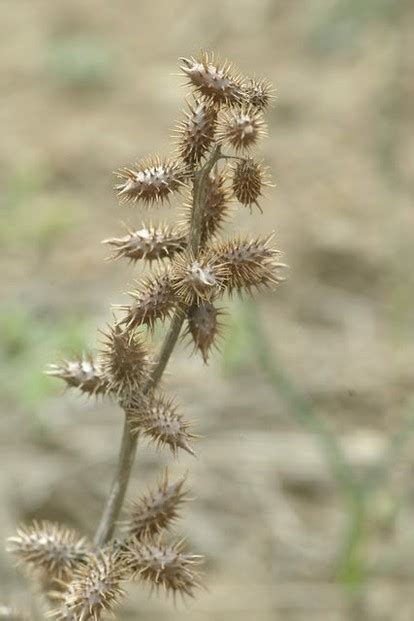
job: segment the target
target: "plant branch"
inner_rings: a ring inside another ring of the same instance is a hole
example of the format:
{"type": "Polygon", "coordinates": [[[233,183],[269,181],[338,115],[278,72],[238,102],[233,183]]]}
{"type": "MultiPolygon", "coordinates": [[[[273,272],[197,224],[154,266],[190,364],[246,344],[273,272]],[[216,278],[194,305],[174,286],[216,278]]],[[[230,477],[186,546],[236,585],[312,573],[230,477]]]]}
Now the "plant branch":
{"type": "MultiPolygon", "coordinates": [[[[101,547],[111,538],[124,501],[137,449],[137,438],[132,436],[130,432],[126,415],[118,461],[113,481],[95,536],[94,542],[97,547],[101,547]]],[[[206,180],[214,166],[222,156],[218,145],[205,164],[195,175],[194,179],[193,194],[194,198],[191,225],[188,240],[189,247],[196,257],[199,250],[202,228],[206,189],[206,180]]],[[[148,394],[160,381],[179,337],[185,316],[181,308],[177,307],[162,345],[157,362],[148,381],[143,389],[143,395],[148,394]]]]}
{"type": "Polygon", "coordinates": [[[127,488],[136,452],[137,441],[137,437],[133,437],[130,433],[128,424],[125,416],[122,438],[118,461],[112,485],[95,535],[94,542],[96,547],[100,547],[106,543],[113,533],[115,522],[118,518],[119,514],[127,488]]]}

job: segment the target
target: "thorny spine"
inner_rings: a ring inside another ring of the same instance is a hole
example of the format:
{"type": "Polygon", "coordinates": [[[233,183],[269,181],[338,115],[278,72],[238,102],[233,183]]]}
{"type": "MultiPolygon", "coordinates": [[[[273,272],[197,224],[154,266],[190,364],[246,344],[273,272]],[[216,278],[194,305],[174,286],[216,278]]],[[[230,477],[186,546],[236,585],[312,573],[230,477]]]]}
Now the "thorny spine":
{"type": "Polygon", "coordinates": [[[9,548],[23,564],[47,574],[49,587],[55,581],[59,605],[54,615],[63,620],[99,621],[103,612],[110,612],[124,594],[122,583],[135,577],[172,593],[192,596],[201,582],[193,566],[199,563],[199,557],[185,552],[181,542],[164,540],[165,533],[179,515],[182,503],[188,499],[183,479],[170,484],[166,474],[155,492],[150,492],[129,508],[126,521],[118,522],[136,453],[138,438],[145,437],[161,447],[168,446],[175,456],[180,448],[193,455],[191,426],[179,412],[174,400],[156,390],[185,323],[188,337],[206,362],[222,331],[218,317],[224,313],[216,305],[216,299],[226,293],[241,292],[275,285],[283,280],[279,252],[269,246],[271,237],[253,239],[240,237],[221,242],[218,235],[229,213],[229,200],[235,198],[243,206],[257,204],[268,182],[263,167],[250,156],[241,158],[240,153],[251,149],[265,133],[262,115],[273,96],[270,84],[264,80],[247,80],[233,71],[228,63],[221,64],[215,56],[206,53],[198,58],[182,59],[181,69],[193,90],[193,104],[178,127],[178,159],[152,158],[118,171],[119,182],[116,188],[120,202],[142,203],[146,207],[166,202],[185,186],[191,188],[184,221],[179,227],[144,225],[138,230],[128,229],[124,237],[104,240],[113,249],[112,259],[124,258],[135,263],[166,262],[161,270],[139,281],[137,288],[130,292],[132,304],[120,306],[125,314],[106,330],[103,349],[96,358],[89,355],[50,366],[49,374],[64,380],[68,386],[88,395],[110,395],[117,400],[125,415],[121,447],[112,485],[92,544],[57,525],[45,522],[21,529],[10,539],[9,548]],[[153,329],[156,322],[169,320],[170,325],[157,357],[152,357],[143,328],[153,329]],[[235,149],[237,155],[221,154],[222,144],[235,149]],[[112,537],[117,524],[123,527],[117,540],[112,537]],[[219,166],[227,160],[236,160],[233,167],[219,166]]]}

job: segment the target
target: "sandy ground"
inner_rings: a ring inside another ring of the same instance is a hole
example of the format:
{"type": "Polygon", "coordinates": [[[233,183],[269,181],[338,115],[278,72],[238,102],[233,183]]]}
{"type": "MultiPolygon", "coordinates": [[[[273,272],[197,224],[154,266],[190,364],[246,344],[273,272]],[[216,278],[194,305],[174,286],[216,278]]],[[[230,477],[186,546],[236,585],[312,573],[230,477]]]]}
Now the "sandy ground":
{"type": "MultiPolygon", "coordinates": [[[[177,75],[177,57],[212,48],[234,60],[244,73],[269,76],[278,89],[277,105],[268,114],[269,134],[261,149],[277,185],[263,201],[264,216],[238,210],[234,224],[240,231],[275,231],[290,267],[287,285],[258,299],[257,312],[276,363],[337,438],[358,477],[371,473],[387,454],[389,443],[400,431],[402,439],[368,499],[355,548],[345,577],[340,572],[352,514],[317,433],[315,438],[298,420],[298,410],[280,386],[273,386],[258,367],[243,304],[234,300],[224,358],[216,355],[207,369],[182,346],[170,366],[166,386],[174,392],[203,439],[198,442],[198,459],[181,458],[169,468],[177,476],[188,470],[194,497],[179,527],[193,548],[206,555],[206,591],[185,606],[147,595],[145,588],[134,586],[118,618],[129,619],[338,621],[343,619],[412,620],[413,536],[412,431],[414,258],[412,193],[414,185],[413,41],[414,5],[408,0],[293,0],[212,0],[208,3],[160,0],[156,3],[101,0],[58,2],[49,0],[1,0],[0,9],[2,87],[0,237],[2,254],[0,326],[5,346],[1,355],[2,394],[0,491],[2,499],[0,530],[3,539],[14,531],[16,523],[36,517],[60,520],[91,536],[96,525],[115,463],[122,421],[113,404],[88,402],[58,390],[42,376],[43,367],[66,351],[95,344],[95,330],[110,318],[109,304],[122,301],[124,286],[136,277],[136,268],[103,261],[107,253],[100,240],[121,232],[120,220],[136,226],[147,215],[138,209],[117,207],[111,171],[151,152],[164,153],[185,92],[177,75]]],[[[2,601],[30,608],[29,584],[0,549],[0,593],[2,601]]],[[[156,480],[171,456],[144,446],[140,451],[130,491],[131,498],[156,480]]],[[[174,220],[173,206],[159,217],[174,220]]]]}

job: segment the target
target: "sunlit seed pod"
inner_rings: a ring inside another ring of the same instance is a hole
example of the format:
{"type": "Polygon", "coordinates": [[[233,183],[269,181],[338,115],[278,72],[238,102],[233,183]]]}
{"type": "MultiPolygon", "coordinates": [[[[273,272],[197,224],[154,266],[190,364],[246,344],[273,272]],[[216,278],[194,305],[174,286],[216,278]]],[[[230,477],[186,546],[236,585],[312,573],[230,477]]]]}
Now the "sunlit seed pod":
{"type": "Polygon", "coordinates": [[[109,548],[96,554],[90,554],[86,563],[75,571],[72,579],[68,584],[66,590],[62,592],[60,605],[51,615],[61,621],[100,621],[102,617],[113,613],[114,608],[118,605],[125,592],[121,585],[126,579],[126,569],[120,561],[120,557],[117,551],[112,552],[109,548]]]}
{"type": "Polygon", "coordinates": [[[271,185],[267,179],[266,172],[260,163],[250,158],[240,160],[233,169],[233,191],[236,198],[241,204],[247,206],[251,209],[254,204],[262,211],[258,201],[262,194],[263,187],[271,185]]]}
{"type": "Polygon", "coordinates": [[[260,139],[267,135],[266,126],[261,113],[256,111],[252,108],[243,108],[234,110],[222,118],[217,136],[218,140],[222,141],[232,147],[237,151],[247,150],[255,146],[260,139]]]}
{"type": "Polygon", "coordinates": [[[69,361],[65,360],[58,364],[50,364],[45,373],[50,376],[59,378],[65,381],[67,385],[78,389],[83,393],[89,395],[99,395],[107,392],[107,383],[103,375],[103,371],[99,363],[95,362],[91,354],[86,355],[75,360],[69,361]]]}
{"type": "Polygon", "coordinates": [[[151,274],[138,283],[136,289],[128,292],[133,299],[133,303],[129,305],[118,305],[118,308],[126,313],[125,317],[119,322],[119,325],[125,325],[127,330],[131,330],[141,325],[146,325],[149,329],[153,329],[157,320],[164,320],[170,317],[176,303],[171,283],[170,274],[168,270],[159,274],[151,274]]]}
{"type": "Polygon", "coordinates": [[[111,238],[105,240],[101,243],[113,246],[115,249],[110,259],[114,260],[122,258],[126,258],[133,262],[141,260],[151,262],[171,258],[177,253],[182,252],[186,246],[186,240],[183,234],[166,225],[156,226],[144,227],[135,231],[128,229],[128,234],[120,238],[111,238]]]}
{"type": "Polygon", "coordinates": [[[270,105],[275,98],[275,90],[270,82],[266,79],[251,79],[243,88],[245,102],[254,108],[258,111],[262,111],[270,105]]]}
{"type": "Polygon", "coordinates": [[[189,171],[182,166],[182,163],[174,161],[163,161],[156,157],[151,160],[140,162],[133,168],[124,168],[119,170],[116,174],[121,181],[114,187],[121,202],[125,202],[129,201],[136,202],[141,201],[145,204],[150,205],[163,202],[169,199],[171,194],[181,189],[189,175],[189,171]]]}
{"type": "Polygon", "coordinates": [[[217,121],[217,110],[211,103],[195,100],[194,105],[188,104],[189,111],[185,113],[185,119],[179,123],[176,130],[177,138],[177,148],[178,156],[191,168],[198,164],[214,142],[215,133],[217,121]]]}
{"type": "Polygon", "coordinates": [[[180,58],[182,64],[180,68],[188,79],[190,84],[196,91],[200,95],[217,104],[237,105],[242,101],[244,96],[243,87],[243,81],[240,75],[233,71],[230,63],[226,62],[222,63],[211,54],[204,52],[199,59],[193,57],[189,58],[180,58]]]}
{"type": "Polygon", "coordinates": [[[168,594],[193,597],[196,589],[201,587],[200,576],[195,567],[202,562],[202,557],[185,552],[183,539],[171,545],[166,543],[161,538],[157,542],[151,541],[141,541],[137,539],[129,541],[127,548],[123,555],[123,559],[133,577],[139,578],[151,585],[151,591],[162,589],[168,594]]]}
{"type": "Polygon", "coordinates": [[[224,224],[228,219],[230,214],[232,195],[231,190],[228,185],[228,178],[224,172],[220,174],[217,170],[211,175],[210,175],[206,184],[206,194],[204,200],[203,218],[201,238],[201,244],[202,246],[209,240],[215,237],[221,230],[224,224]]]}
{"type": "Polygon", "coordinates": [[[46,574],[49,579],[67,579],[78,565],[84,563],[90,548],[85,538],[79,536],[76,532],[49,521],[33,521],[30,525],[18,527],[16,535],[9,538],[7,544],[7,550],[18,558],[18,562],[32,570],[38,570],[46,574]]]}
{"type": "Polygon", "coordinates": [[[129,402],[125,404],[125,409],[130,428],[132,434],[142,434],[157,444],[158,447],[168,446],[174,455],[177,455],[178,449],[182,449],[194,456],[194,451],[190,445],[191,441],[197,437],[189,431],[191,426],[189,422],[184,419],[182,415],[177,412],[177,407],[173,400],[160,395],[156,396],[152,395],[146,400],[132,398],[129,402]]]}
{"type": "Polygon", "coordinates": [[[222,327],[217,319],[223,312],[215,307],[211,302],[203,301],[192,305],[187,309],[187,325],[186,334],[191,336],[194,345],[194,349],[200,351],[202,355],[204,363],[207,364],[210,351],[213,345],[217,346],[217,341],[221,334],[222,327]]]}
{"type": "Polygon", "coordinates": [[[141,391],[146,380],[147,380],[150,368],[150,360],[148,350],[141,336],[135,332],[126,330],[122,330],[120,326],[110,326],[107,332],[102,333],[105,338],[103,350],[101,352],[101,362],[105,378],[108,384],[108,391],[114,393],[119,396],[127,396],[133,393],[141,391]]]}
{"type": "Polygon", "coordinates": [[[125,534],[128,538],[135,537],[138,539],[149,536],[151,537],[170,527],[179,517],[182,504],[188,499],[187,492],[184,488],[185,482],[184,477],[173,483],[169,483],[167,470],[156,489],[143,496],[136,502],[130,503],[127,512],[127,518],[122,524],[125,534]]]}
{"type": "Polygon", "coordinates": [[[226,271],[225,266],[218,263],[213,252],[209,252],[201,253],[196,259],[192,253],[188,252],[179,256],[173,261],[171,271],[171,284],[174,292],[178,300],[187,305],[190,305],[198,300],[209,299],[213,298],[219,291],[222,287],[226,271]]]}
{"type": "Polygon", "coordinates": [[[266,288],[274,286],[284,281],[285,277],[283,273],[287,265],[278,261],[282,253],[269,245],[274,235],[261,239],[238,238],[224,242],[216,247],[218,261],[225,264],[227,268],[227,275],[225,286],[227,292],[247,290],[249,291],[253,288],[266,288]]]}
{"type": "MultiPolygon", "coordinates": [[[[200,244],[202,248],[210,238],[211,239],[220,232],[223,226],[229,217],[231,208],[232,191],[228,184],[228,178],[225,173],[220,173],[216,170],[207,178],[206,185],[206,192],[204,197],[203,216],[200,244]]],[[[182,226],[183,230],[189,230],[191,224],[191,220],[193,209],[192,195],[191,194],[185,206],[184,216],[182,226]]]]}

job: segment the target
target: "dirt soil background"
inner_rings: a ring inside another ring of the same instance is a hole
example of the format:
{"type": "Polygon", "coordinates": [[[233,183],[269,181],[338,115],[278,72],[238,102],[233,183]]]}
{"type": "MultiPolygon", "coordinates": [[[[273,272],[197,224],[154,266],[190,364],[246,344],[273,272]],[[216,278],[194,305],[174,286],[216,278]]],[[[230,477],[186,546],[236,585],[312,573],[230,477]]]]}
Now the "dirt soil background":
{"type": "MultiPolygon", "coordinates": [[[[178,527],[196,551],[206,555],[205,580],[208,589],[185,605],[149,595],[146,588],[136,585],[118,614],[120,619],[216,621],[308,621],[354,619],[406,621],[413,619],[414,533],[413,441],[414,217],[412,201],[414,185],[414,4],[409,0],[228,0],[155,2],[96,0],[1,0],[0,9],[2,95],[0,233],[2,259],[0,317],[2,395],[0,492],[1,496],[0,531],[2,540],[13,533],[17,523],[36,517],[58,520],[92,536],[109,487],[120,440],[122,417],[114,404],[82,400],[42,374],[47,363],[96,344],[96,330],[111,318],[110,304],[124,301],[123,289],[137,277],[137,267],[103,261],[108,253],[100,240],[122,233],[120,219],[135,227],[148,215],[137,208],[117,206],[111,171],[151,152],[164,153],[184,95],[177,72],[177,58],[211,48],[232,59],[244,73],[268,76],[277,87],[278,102],[268,115],[270,137],[260,147],[277,185],[263,200],[264,216],[238,209],[235,224],[240,231],[268,233],[272,229],[290,267],[288,282],[275,292],[262,295],[253,309],[243,301],[231,301],[226,344],[207,368],[182,345],[174,355],[166,382],[203,438],[197,444],[198,458],[181,457],[169,467],[173,477],[188,471],[194,498],[178,527]],[[353,495],[348,473],[343,481],[325,426],[341,446],[357,480],[370,481],[363,499],[353,495]],[[251,323],[252,311],[262,327],[275,368],[272,378],[264,373],[251,323]]],[[[31,586],[0,547],[0,602],[31,609],[31,586]]],[[[171,455],[141,447],[128,496],[135,497],[158,478],[171,455]]],[[[150,218],[174,219],[173,205],[150,218]]]]}

